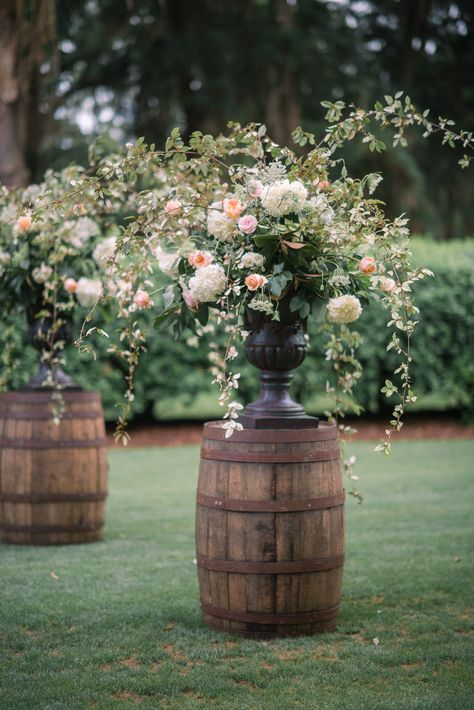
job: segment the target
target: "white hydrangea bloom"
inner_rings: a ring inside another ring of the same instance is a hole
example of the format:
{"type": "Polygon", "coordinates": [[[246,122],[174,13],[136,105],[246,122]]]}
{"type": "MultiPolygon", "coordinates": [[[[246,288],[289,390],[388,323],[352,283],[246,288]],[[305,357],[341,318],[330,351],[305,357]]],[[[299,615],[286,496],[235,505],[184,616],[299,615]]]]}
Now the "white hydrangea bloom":
{"type": "Polygon", "coordinates": [[[43,263],[42,263],[40,267],[37,267],[32,270],[32,277],[35,282],[39,284],[43,284],[49,279],[53,272],[53,269],[49,266],[43,263]]]}
{"type": "Polygon", "coordinates": [[[210,236],[213,236],[217,239],[223,241],[231,241],[235,228],[235,223],[231,218],[227,217],[222,210],[222,203],[214,203],[210,205],[207,216],[207,230],[210,236]]]}
{"type": "Polygon", "coordinates": [[[305,206],[308,192],[303,183],[297,180],[291,182],[287,179],[277,181],[271,185],[264,187],[260,198],[263,206],[272,216],[277,217],[301,210],[305,206]]]}
{"type": "Polygon", "coordinates": [[[227,278],[224,269],[218,264],[211,264],[197,270],[195,274],[189,281],[189,290],[194,298],[200,302],[209,302],[214,301],[217,297],[225,288],[227,284],[227,278]]]}
{"type": "Polygon", "coordinates": [[[87,308],[92,307],[98,299],[102,290],[102,284],[100,280],[96,279],[90,279],[82,276],[78,281],[75,294],[81,306],[87,308]]]}
{"type": "Polygon", "coordinates": [[[116,237],[107,237],[97,244],[95,248],[93,253],[93,257],[96,262],[99,266],[103,268],[107,266],[107,262],[113,257],[115,251],[116,245],[116,237]]]}
{"type": "Polygon", "coordinates": [[[92,237],[99,235],[99,227],[95,221],[88,217],[80,217],[76,222],[69,221],[64,224],[64,227],[71,230],[65,240],[77,249],[81,249],[86,242],[92,237]]]}
{"type": "Polygon", "coordinates": [[[253,252],[246,252],[242,257],[238,265],[241,268],[261,268],[264,264],[265,259],[263,255],[253,252]]]}
{"type": "Polygon", "coordinates": [[[158,246],[155,251],[155,255],[157,259],[160,270],[164,273],[170,276],[176,276],[178,273],[178,267],[179,255],[174,252],[167,252],[160,246],[158,246]]]}
{"type": "Polygon", "coordinates": [[[361,314],[362,308],[359,300],[357,297],[350,295],[342,295],[342,296],[330,299],[327,306],[327,319],[331,322],[344,324],[357,320],[361,314]]]}

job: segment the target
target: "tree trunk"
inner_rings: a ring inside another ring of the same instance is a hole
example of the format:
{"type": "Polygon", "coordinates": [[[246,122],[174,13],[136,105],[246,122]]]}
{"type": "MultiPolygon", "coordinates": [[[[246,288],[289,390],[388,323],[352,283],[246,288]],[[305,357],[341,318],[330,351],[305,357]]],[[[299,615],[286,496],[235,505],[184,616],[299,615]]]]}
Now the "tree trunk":
{"type": "Polygon", "coordinates": [[[43,123],[39,109],[41,90],[44,80],[39,70],[48,52],[51,62],[45,75],[48,80],[53,72],[55,25],[54,0],[1,0],[0,5],[0,182],[9,187],[25,185],[29,181],[31,164],[27,165],[30,158],[34,163],[41,145],[41,127],[43,123]]]}

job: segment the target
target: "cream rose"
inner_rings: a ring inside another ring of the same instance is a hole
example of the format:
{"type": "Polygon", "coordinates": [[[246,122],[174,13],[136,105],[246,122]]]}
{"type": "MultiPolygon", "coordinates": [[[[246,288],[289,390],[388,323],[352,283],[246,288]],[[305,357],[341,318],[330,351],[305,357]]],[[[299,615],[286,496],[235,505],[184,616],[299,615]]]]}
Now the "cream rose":
{"type": "Polygon", "coordinates": [[[362,308],[359,299],[351,295],[342,295],[342,296],[330,299],[327,306],[327,319],[331,322],[345,324],[357,320],[361,314],[362,308]]]}
{"type": "Polygon", "coordinates": [[[189,290],[193,298],[200,302],[208,302],[216,300],[217,296],[224,291],[227,284],[227,278],[224,269],[219,264],[210,264],[210,265],[197,269],[195,275],[189,280],[189,290]]]}
{"type": "Polygon", "coordinates": [[[245,284],[249,291],[255,291],[263,287],[267,282],[267,278],[260,274],[251,274],[245,278],[245,284]]]}

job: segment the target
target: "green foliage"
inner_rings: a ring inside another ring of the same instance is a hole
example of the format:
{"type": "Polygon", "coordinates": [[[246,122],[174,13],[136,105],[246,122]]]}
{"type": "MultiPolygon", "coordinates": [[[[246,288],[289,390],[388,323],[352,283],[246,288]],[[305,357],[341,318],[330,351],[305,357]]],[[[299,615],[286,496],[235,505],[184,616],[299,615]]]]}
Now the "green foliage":
{"type": "Polygon", "coordinates": [[[365,505],[346,504],[347,534],[346,562],[338,627],[336,633],[263,642],[236,638],[213,631],[203,624],[199,607],[193,529],[198,452],[196,447],[110,451],[110,493],[107,503],[105,543],[38,548],[0,545],[2,600],[0,608],[0,707],[5,710],[135,710],[196,710],[203,707],[215,710],[429,710],[465,710],[474,707],[472,621],[469,611],[473,570],[470,531],[473,499],[472,474],[473,443],[468,441],[438,442],[399,442],[389,460],[371,454],[372,444],[358,443],[352,447],[364,472],[365,505]]]}

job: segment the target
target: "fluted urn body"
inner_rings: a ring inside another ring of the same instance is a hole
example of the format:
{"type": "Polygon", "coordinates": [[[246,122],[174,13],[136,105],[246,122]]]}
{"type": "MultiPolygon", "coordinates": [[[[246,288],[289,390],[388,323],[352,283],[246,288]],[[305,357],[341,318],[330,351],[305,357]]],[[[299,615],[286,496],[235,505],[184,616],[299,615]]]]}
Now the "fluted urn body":
{"type": "Polygon", "coordinates": [[[292,293],[280,301],[279,307],[280,321],[273,320],[266,314],[247,308],[245,315],[245,324],[249,334],[245,342],[245,354],[250,363],[261,370],[260,379],[260,397],[246,407],[239,419],[245,428],[298,428],[318,426],[318,418],[307,416],[303,407],[291,398],[290,387],[293,376],[292,371],[302,363],[306,354],[306,324],[297,313],[291,311],[289,307],[292,293]]]}

